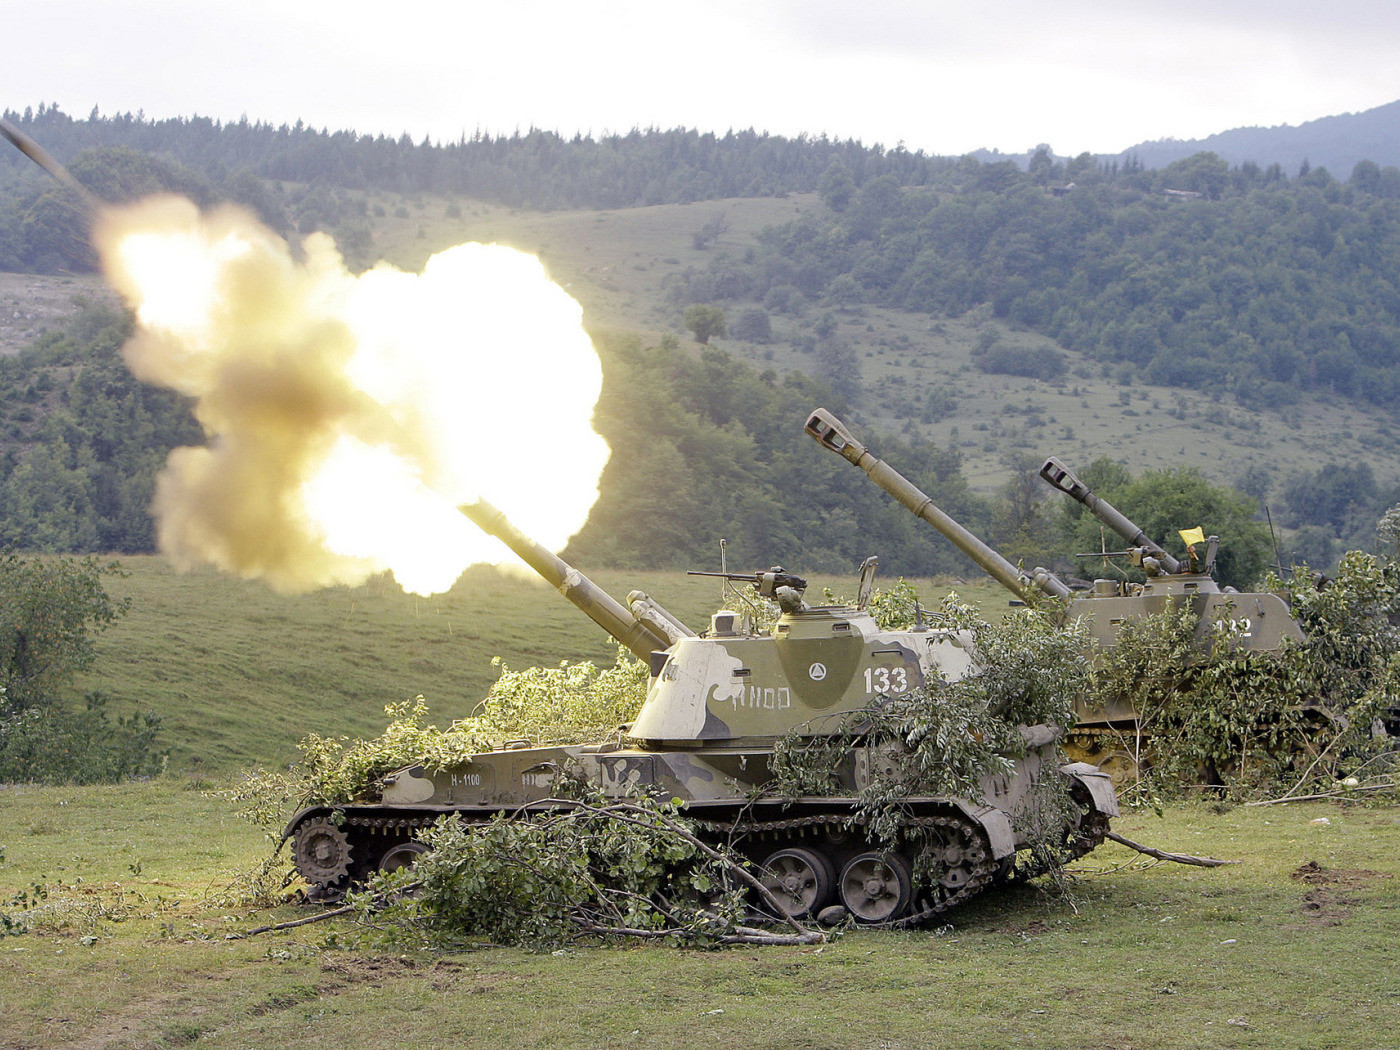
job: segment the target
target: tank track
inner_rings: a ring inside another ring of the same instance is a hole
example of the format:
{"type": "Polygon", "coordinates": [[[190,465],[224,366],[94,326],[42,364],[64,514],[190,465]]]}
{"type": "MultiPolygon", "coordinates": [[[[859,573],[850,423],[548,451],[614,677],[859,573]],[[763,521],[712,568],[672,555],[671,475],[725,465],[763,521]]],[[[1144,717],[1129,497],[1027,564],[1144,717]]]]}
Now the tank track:
{"type": "MultiPolygon", "coordinates": [[[[919,925],[965,902],[992,883],[998,871],[982,828],[973,821],[954,815],[908,816],[904,825],[909,828],[947,829],[983,846],[984,860],[963,866],[969,877],[963,885],[935,899],[924,896],[917,898],[911,913],[885,923],[869,925],[899,928],[919,925]]],[[[719,840],[811,830],[841,833],[851,829],[849,814],[824,813],[776,820],[720,821],[696,820],[697,828],[719,840]]],[[[428,813],[414,816],[383,816],[347,815],[339,827],[364,830],[375,836],[384,835],[386,849],[434,823],[443,814],[428,813]]],[[[365,875],[377,858],[356,855],[364,852],[365,839],[355,835],[350,842],[350,879],[365,875]]],[[[339,881],[325,886],[316,886],[313,896],[318,902],[331,902],[343,896],[346,886],[339,881]]],[[[494,814],[459,813],[457,817],[469,823],[483,823],[494,814]]]]}
{"type": "MultiPolygon", "coordinates": [[[[968,900],[993,882],[998,867],[991,859],[991,849],[982,828],[973,821],[954,816],[910,817],[905,819],[905,826],[911,828],[945,828],[959,831],[984,846],[985,861],[966,866],[970,877],[966,883],[935,901],[925,900],[914,905],[918,910],[888,922],[860,925],[874,927],[897,928],[916,926],[968,900]]],[[[704,830],[725,835],[730,838],[750,834],[792,831],[818,827],[829,827],[843,832],[851,827],[848,816],[837,814],[819,814],[811,816],[771,821],[752,821],[735,823],[698,821],[697,825],[704,830]]]]}
{"type": "MultiPolygon", "coordinates": [[[[1110,828],[1110,818],[1096,809],[1084,795],[1077,791],[1072,797],[1083,807],[1081,819],[1074,837],[1059,848],[1059,865],[1065,865],[1092,852],[1105,841],[1110,828]]],[[[1005,876],[1010,881],[1024,881],[1044,874],[1052,867],[1043,856],[1032,852],[1027,863],[1017,863],[1005,876]]]]}
{"type": "Polygon", "coordinates": [[[1145,769],[1150,768],[1154,743],[1152,734],[1138,730],[1099,726],[1076,726],[1060,744],[1069,761],[1081,761],[1093,765],[1110,776],[1116,789],[1121,789],[1136,783],[1145,769]]]}

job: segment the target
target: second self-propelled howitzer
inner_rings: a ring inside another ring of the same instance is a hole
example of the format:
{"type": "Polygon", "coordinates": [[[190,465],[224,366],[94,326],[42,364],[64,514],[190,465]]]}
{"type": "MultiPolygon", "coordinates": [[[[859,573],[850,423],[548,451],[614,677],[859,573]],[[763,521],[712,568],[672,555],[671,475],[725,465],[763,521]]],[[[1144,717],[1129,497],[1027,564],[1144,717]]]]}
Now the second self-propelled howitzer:
{"type": "Polygon", "coordinates": [[[1096,495],[1056,457],[1047,458],[1039,473],[1043,480],[1083,505],[1130,546],[1117,554],[1145,573],[1145,581],[1096,579],[1092,594],[1077,602],[1074,611],[1078,615],[1091,598],[1096,615],[1092,621],[1095,636],[1104,646],[1111,646],[1123,621],[1188,605],[1197,620],[1196,638],[1204,649],[1222,633],[1239,649],[1275,651],[1286,641],[1303,641],[1304,635],[1281,596],[1266,592],[1241,592],[1232,587],[1221,587],[1212,576],[1219,539],[1209,535],[1203,556],[1189,548],[1185,560],[1172,556],[1106,500],[1096,495]]]}
{"type": "MultiPolygon", "coordinates": [[[[895,841],[871,837],[858,819],[860,793],[886,766],[890,755],[876,746],[853,742],[838,767],[838,794],[784,799],[772,790],[774,748],[782,737],[813,738],[835,735],[874,703],[978,671],[967,634],[927,629],[883,631],[864,605],[808,605],[804,579],[780,568],[739,576],[782,608],[773,629],[756,632],[739,613],[721,609],[700,635],[639,591],[619,603],[573,567],[522,534],[491,506],[477,503],[463,512],[502,541],[587,615],[649,664],[650,677],[645,699],[625,734],[603,743],[505,746],[440,770],[413,764],[384,776],[375,796],[346,805],[307,807],[286,827],[298,869],[318,897],[333,898],[374,871],[409,864],[423,847],[415,833],[446,815],[468,824],[558,809],[561,784],[580,777],[611,797],[642,790],[681,800],[706,837],[736,846],[793,916],[812,916],[838,903],[860,924],[919,921],[960,903],[1009,870],[1018,852],[1047,830],[1075,856],[1100,842],[1117,805],[1110,779],[1086,764],[1060,765],[1055,747],[1059,726],[1022,726],[1010,776],[986,777],[975,797],[910,796],[900,800],[905,823],[895,841]],[[1049,776],[1065,776],[1074,806],[1064,814],[1035,785],[1049,776]]],[[[873,559],[861,590],[868,597],[873,559]]]]}
{"type": "MultiPolygon", "coordinates": [[[[932,525],[1020,600],[1029,599],[1032,586],[1053,600],[1042,604],[1045,613],[1065,621],[1082,618],[1098,645],[1111,649],[1125,624],[1173,608],[1188,608],[1197,619],[1196,637],[1203,651],[1220,639],[1243,649],[1275,650],[1287,639],[1300,641],[1304,635],[1281,598],[1271,593],[1243,593],[1219,586],[1211,574],[1217,541],[1211,536],[1204,557],[1179,560],[1168,553],[1114,507],[1091,491],[1054,457],[1046,461],[1040,476],[1080,502],[1131,545],[1127,551],[1115,552],[1146,573],[1146,582],[1098,579],[1088,591],[1073,591],[1046,568],[1023,573],[936,507],[931,498],[861,444],[841,421],[825,409],[817,409],[807,418],[806,431],[821,444],[862,469],[878,485],[918,517],[932,525]]],[[[1144,748],[1138,712],[1126,701],[1097,706],[1079,703],[1075,728],[1062,742],[1066,755],[1107,770],[1119,784],[1136,776],[1144,748]]]]}

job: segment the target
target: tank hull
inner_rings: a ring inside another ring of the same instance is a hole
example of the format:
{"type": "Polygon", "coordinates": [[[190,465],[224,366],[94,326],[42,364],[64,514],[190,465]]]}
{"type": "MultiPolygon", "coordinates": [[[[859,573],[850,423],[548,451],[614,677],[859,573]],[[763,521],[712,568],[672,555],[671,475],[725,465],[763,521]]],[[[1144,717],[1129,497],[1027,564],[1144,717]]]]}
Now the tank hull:
{"type": "Polygon", "coordinates": [[[302,810],[287,827],[297,867],[317,897],[334,897],[375,871],[412,864],[418,832],[444,817],[470,824],[570,809],[574,785],[585,782],[605,797],[620,800],[647,794],[677,801],[704,837],[736,849],[767,879],[802,898],[794,907],[808,914],[836,898],[857,921],[875,924],[916,921],[952,907],[1014,867],[1018,851],[1033,841],[1085,852],[1099,842],[1117,808],[1111,782],[1089,766],[1059,764],[1058,727],[1022,726],[1005,776],[986,776],[969,798],[913,796],[900,800],[901,826],[877,842],[862,822],[861,793],[901,771],[888,745],[846,744],[872,711],[893,700],[918,695],[938,704],[940,688],[980,672],[972,632],[915,627],[903,631],[882,629],[865,605],[810,606],[803,599],[806,581],[776,566],[763,573],[718,575],[750,583],[782,611],[771,630],[756,631],[735,611],[719,610],[703,635],[690,631],[638,591],[629,596],[630,612],[565,563],[515,530],[499,512],[478,503],[468,515],[515,551],[574,604],[650,664],[651,678],[645,698],[622,743],[499,749],[438,771],[411,765],[386,776],[369,803],[302,810]],[[837,738],[847,750],[836,768],[834,797],[779,798],[773,764],[778,741],[837,738]],[[1068,777],[1068,793],[1054,779],[1068,777]]]}
{"type": "MultiPolygon", "coordinates": [[[[781,799],[760,794],[772,781],[772,748],[736,746],[658,751],[630,747],[572,746],[498,750],[481,754],[456,767],[435,772],[414,764],[387,776],[378,802],[303,808],[286,827],[298,868],[318,899],[333,899],[378,869],[397,867],[417,834],[445,817],[471,824],[567,809],[563,778],[581,778],[619,800],[643,790],[679,800],[704,839],[728,844],[759,868],[776,863],[811,863],[837,874],[875,864],[873,853],[895,866],[894,878],[914,870],[916,858],[907,849],[875,843],[859,822],[858,794],[869,782],[882,753],[873,748],[855,747],[839,774],[849,794],[781,799]]],[[[1109,777],[1086,765],[1057,765],[1056,731],[1047,726],[1022,729],[1030,747],[1015,763],[1015,775],[984,780],[980,800],[918,795],[903,801],[907,831],[945,843],[937,885],[909,887],[908,901],[887,918],[891,921],[919,921],[959,904],[1011,869],[1017,854],[1052,816],[1036,812],[1042,776],[1069,777],[1080,809],[1074,826],[1063,829],[1073,855],[1097,846],[1117,806],[1109,777]]],[[[867,907],[874,914],[889,905],[867,907]]]]}

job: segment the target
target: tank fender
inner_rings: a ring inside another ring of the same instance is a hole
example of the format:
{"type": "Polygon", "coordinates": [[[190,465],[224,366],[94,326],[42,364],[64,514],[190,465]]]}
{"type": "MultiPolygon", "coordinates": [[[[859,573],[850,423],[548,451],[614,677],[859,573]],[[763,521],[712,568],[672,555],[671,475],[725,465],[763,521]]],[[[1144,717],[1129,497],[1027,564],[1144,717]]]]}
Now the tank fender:
{"type": "Polygon", "coordinates": [[[979,805],[960,799],[951,799],[952,804],[956,805],[968,818],[975,821],[986,831],[992,850],[993,858],[997,860],[1013,855],[1016,851],[1015,837],[1009,815],[1004,811],[991,806],[979,805]]]}
{"type": "Polygon", "coordinates": [[[1120,815],[1115,791],[1110,776],[1089,763],[1075,762],[1060,766],[1059,771],[1082,785],[1089,792],[1095,808],[1099,812],[1111,818],[1120,815]]]}

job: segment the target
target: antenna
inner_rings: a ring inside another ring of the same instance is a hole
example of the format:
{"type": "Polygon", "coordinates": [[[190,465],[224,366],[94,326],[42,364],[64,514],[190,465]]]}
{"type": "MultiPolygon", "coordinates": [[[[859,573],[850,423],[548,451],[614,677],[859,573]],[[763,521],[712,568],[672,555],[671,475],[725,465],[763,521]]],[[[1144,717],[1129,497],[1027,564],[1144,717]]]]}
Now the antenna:
{"type": "MultiPolygon", "coordinates": [[[[727,540],[724,538],[720,538],[719,543],[721,574],[727,574],[727,567],[726,554],[727,540]]],[[[726,606],[726,601],[730,587],[730,583],[727,579],[722,577],[720,583],[720,589],[719,604],[722,609],[726,606]]]]}
{"type": "Polygon", "coordinates": [[[1284,574],[1281,564],[1281,557],[1279,550],[1278,539],[1274,529],[1269,506],[1266,503],[1265,507],[1266,517],[1272,543],[1275,551],[1276,565],[1280,579],[1283,580],[1284,574]]]}

